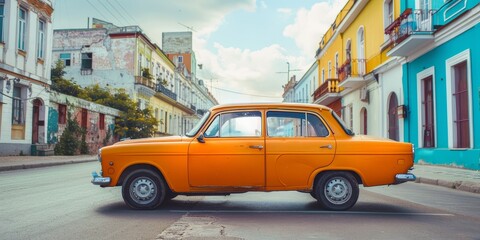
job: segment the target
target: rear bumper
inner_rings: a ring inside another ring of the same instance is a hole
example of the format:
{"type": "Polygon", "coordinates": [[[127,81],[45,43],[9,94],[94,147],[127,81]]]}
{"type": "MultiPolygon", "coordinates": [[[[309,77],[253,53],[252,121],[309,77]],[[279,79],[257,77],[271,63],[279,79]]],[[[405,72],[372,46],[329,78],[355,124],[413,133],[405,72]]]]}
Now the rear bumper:
{"type": "Polygon", "coordinates": [[[110,184],[111,180],[111,178],[109,177],[103,177],[101,171],[100,174],[98,174],[96,172],[92,172],[92,176],[93,178],[91,182],[92,184],[97,185],[104,186],[108,186],[110,184]]]}
{"type": "Polygon", "coordinates": [[[400,184],[405,182],[414,181],[416,180],[416,176],[414,174],[410,173],[405,173],[407,174],[396,174],[395,179],[395,184],[400,184]]]}

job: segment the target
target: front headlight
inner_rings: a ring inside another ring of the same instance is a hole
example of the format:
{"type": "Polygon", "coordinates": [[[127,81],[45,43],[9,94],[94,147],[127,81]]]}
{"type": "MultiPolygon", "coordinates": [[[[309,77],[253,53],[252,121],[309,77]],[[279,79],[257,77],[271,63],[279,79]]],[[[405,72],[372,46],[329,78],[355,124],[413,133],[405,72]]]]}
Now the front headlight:
{"type": "Polygon", "coordinates": [[[97,158],[99,162],[102,162],[101,151],[102,151],[101,147],[98,151],[97,158]]]}

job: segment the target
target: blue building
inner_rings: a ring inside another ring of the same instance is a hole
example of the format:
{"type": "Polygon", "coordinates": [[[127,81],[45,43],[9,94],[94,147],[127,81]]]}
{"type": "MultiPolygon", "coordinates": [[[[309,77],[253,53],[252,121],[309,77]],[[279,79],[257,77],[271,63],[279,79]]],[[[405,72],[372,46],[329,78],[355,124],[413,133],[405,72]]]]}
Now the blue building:
{"type": "Polygon", "coordinates": [[[384,31],[391,37],[392,47],[387,54],[391,56],[404,56],[403,73],[404,105],[398,108],[398,112],[404,115],[404,127],[405,141],[414,143],[416,147],[415,162],[456,166],[472,169],[480,169],[480,24],[480,7],[479,0],[409,0],[400,2],[402,14],[384,31]]]}

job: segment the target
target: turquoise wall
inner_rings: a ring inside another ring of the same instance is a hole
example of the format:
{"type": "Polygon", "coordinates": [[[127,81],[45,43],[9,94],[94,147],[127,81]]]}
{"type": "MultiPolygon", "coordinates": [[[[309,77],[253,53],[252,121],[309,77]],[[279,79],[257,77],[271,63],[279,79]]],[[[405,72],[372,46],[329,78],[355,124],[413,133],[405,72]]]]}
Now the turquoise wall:
{"type": "Polygon", "coordinates": [[[435,67],[435,87],[434,92],[435,97],[436,139],[437,143],[436,148],[430,149],[417,148],[416,155],[416,161],[423,161],[428,163],[454,165],[474,169],[480,169],[480,127],[475,127],[480,125],[480,67],[480,44],[477,43],[480,38],[480,26],[478,24],[472,28],[411,62],[403,66],[404,75],[403,83],[406,102],[409,108],[410,115],[405,122],[405,140],[413,143],[418,147],[418,114],[417,97],[420,93],[417,87],[417,79],[416,74],[430,67],[435,67]],[[471,90],[471,96],[470,103],[472,106],[473,134],[473,149],[463,150],[450,150],[448,147],[448,135],[446,81],[446,60],[467,49],[470,49],[471,90]]]}

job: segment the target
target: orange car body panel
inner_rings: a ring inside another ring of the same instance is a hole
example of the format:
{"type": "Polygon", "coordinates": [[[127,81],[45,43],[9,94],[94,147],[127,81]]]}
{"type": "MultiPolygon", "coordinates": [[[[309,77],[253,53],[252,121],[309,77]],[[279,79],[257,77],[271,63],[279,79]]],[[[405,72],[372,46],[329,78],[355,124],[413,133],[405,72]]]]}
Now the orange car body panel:
{"type": "Polygon", "coordinates": [[[212,108],[210,116],[194,137],[166,137],[129,140],[102,148],[101,155],[103,176],[112,178],[109,186],[117,186],[124,171],[129,167],[141,165],[149,165],[158,168],[172,191],[180,193],[203,193],[294,190],[311,191],[316,176],[323,171],[351,171],[359,176],[364,186],[395,184],[395,174],[407,173],[413,165],[412,144],[365,136],[349,136],[331,114],[331,109],[319,105],[307,104],[268,104],[224,105],[212,108]],[[267,128],[266,115],[268,111],[291,111],[311,113],[320,117],[322,122],[328,126],[329,136],[321,137],[267,137],[267,128]],[[217,115],[223,112],[234,112],[239,110],[258,111],[262,114],[262,128],[258,137],[204,138],[204,144],[197,139],[202,134],[217,115]]]}

